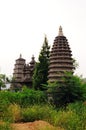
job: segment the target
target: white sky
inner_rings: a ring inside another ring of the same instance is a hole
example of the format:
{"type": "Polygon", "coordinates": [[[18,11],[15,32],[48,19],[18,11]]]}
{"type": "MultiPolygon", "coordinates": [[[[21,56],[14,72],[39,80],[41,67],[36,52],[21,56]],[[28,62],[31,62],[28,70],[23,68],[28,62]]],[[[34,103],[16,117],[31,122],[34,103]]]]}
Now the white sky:
{"type": "Polygon", "coordinates": [[[44,34],[46,34],[48,39],[49,45],[51,45],[52,46],[54,39],[58,34],[58,30],[60,25],[62,26],[64,35],[67,37],[70,46],[72,51],[73,56],[77,61],[79,63],[79,67],[77,68],[76,73],[79,75],[83,75],[83,77],[86,77],[86,0],[0,0],[0,73],[3,73],[7,75],[7,76],[12,75],[15,62],[16,59],[19,58],[20,53],[21,53],[23,58],[26,59],[26,63],[30,62],[32,55],[34,54],[37,60],[39,53],[43,43],[44,38],[44,34]]]}

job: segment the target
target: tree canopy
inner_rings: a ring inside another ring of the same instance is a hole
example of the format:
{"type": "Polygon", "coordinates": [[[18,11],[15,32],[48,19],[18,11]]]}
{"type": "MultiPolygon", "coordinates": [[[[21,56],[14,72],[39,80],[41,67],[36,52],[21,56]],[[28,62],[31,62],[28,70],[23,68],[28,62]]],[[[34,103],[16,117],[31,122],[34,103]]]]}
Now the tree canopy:
{"type": "Polygon", "coordinates": [[[49,89],[48,87],[48,93],[50,93],[52,95],[53,99],[53,103],[57,106],[64,106],[68,104],[69,103],[75,102],[78,101],[82,101],[86,100],[86,93],[85,95],[86,91],[86,83],[83,82],[81,78],[77,76],[70,73],[67,73],[65,77],[63,78],[63,82],[61,83],[56,82],[52,83],[49,83],[48,85],[49,89]]]}
{"type": "Polygon", "coordinates": [[[4,74],[0,74],[0,89],[1,91],[1,87],[6,87],[5,83],[6,81],[6,76],[4,74]]]}
{"type": "Polygon", "coordinates": [[[48,81],[47,75],[48,77],[48,70],[49,60],[49,56],[50,50],[49,52],[50,46],[48,45],[48,41],[46,36],[45,35],[43,46],[42,44],[42,48],[39,55],[38,62],[36,64],[33,76],[33,86],[36,90],[37,89],[43,90],[43,84],[47,84],[47,79],[48,81]]]}

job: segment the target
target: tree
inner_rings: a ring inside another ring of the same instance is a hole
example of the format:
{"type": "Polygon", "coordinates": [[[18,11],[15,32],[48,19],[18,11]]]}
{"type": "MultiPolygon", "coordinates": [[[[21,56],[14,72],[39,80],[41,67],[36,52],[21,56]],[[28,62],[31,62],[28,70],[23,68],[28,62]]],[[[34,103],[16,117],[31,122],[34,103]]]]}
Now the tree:
{"type": "Polygon", "coordinates": [[[47,37],[45,36],[43,45],[39,55],[38,61],[39,60],[36,64],[33,76],[33,86],[36,90],[37,89],[43,90],[43,84],[47,84],[47,79],[48,81],[47,75],[48,77],[48,70],[49,60],[49,56],[50,50],[49,52],[50,46],[48,44],[47,37]]]}
{"type": "Polygon", "coordinates": [[[77,61],[73,58],[72,61],[73,59],[73,66],[74,68],[72,69],[76,70],[77,69],[79,65],[77,61]]]}
{"type": "Polygon", "coordinates": [[[58,82],[48,84],[49,87],[48,92],[49,93],[51,94],[53,99],[53,103],[57,106],[65,106],[69,103],[75,102],[78,101],[82,101],[86,100],[86,95],[85,97],[86,93],[86,84],[83,83],[81,78],[77,76],[70,73],[69,73],[63,78],[63,82],[62,83],[58,83],[58,82]]]}
{"type": "Polygon", "coordinates": [[[0,91],[2,86],[3,88],[7,86],[5,85],[6,81],[6,76],[4,74],[0,74],[0,91]]]}

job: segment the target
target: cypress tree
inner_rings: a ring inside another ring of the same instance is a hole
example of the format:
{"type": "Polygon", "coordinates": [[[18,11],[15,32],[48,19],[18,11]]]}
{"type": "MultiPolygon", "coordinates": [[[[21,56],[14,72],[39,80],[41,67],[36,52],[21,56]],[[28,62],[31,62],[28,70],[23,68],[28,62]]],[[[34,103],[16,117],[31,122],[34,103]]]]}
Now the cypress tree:
{"type": "Polygon", "coordinates": [[[41,51],[40,52],[39,56],[38,61],[36,64],[33,76],[33,86],[36,90],[37,89],[43,90],[43,84],[47,84],[48,77],[47,79],[48,73],[49,60],[49,56],[50,50],[49,52],[50,46],[48,45],[48,41],[46,36],[45,36],[41,51]]]}

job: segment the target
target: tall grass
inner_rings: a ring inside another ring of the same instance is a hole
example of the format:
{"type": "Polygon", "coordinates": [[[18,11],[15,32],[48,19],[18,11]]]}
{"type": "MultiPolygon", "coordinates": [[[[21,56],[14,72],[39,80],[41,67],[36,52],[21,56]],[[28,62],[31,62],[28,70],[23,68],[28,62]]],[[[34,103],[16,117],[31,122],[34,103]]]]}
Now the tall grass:
{"type": "Polygon", "coordinates": [[[22,119],[24,122],[28,122],[29,120],[29,122],[37,120],[44,120],[49,122],[53,122],[52,118],[55,113],[56,115],[57,111],[55,110],[54,109],[52,106],[48,105],[34,105],[32,106],[31,106],[22,110],[22,119]]]}
{"type": "MultiPolygon", "coordinates": [[[[64,128],[66,130],[86,130],[86,105],[82,103],[72,103],[74,104],[69,104],[67,108],[64,110],[62,109],[56,110],[53,106],[49,105],[37,105],[37,104],[29,106],[26,108],[20,108],[20,106],[16,104],[11,104],[7,109],[7,113],[5,114],[4,121],[15,122],[32,122],[36,120],[43,120],[48,122],[53,125],[57,127],[64,128]]],[[[3,127],[5,127],[4,125],[3,127]]]]}
{"type": "Polygon", "coordinates": [[[25,122],[29,122],[37,120],[43,120],[49,122],[49,123],[58,127],[63,128],[66,130],[86,130],[86,103],[80,102],[78,102],[70,104],[64,109],[59,108],[58,110],[51,105],[47,104],[46,103],[46,97],[42,96],[45,95],[39,91],[38,93],[34,91],[26,90],[24,90],[24,91],[20,93],[20,92],[15,93],[4,91],[6,92],[0,92],[0,120],[7,122],[5,124],[0,124],[0,130],[10,130],[10,127],[8,122],[21,122],[21,121],[25,122]],[[36,97],[35,95],[36,93],[36,97]],[[31,103],[32,101],[32,105],[31,103]]]}
{"type": "Polygon", "coordinates": [[[3,111],[3,113],[1,117],[1,120],[4,121],[12,123],[13,122],[17,122],[21,121],[21,109],[19,105],[15,104],[10,104],[6,111],[3,111]]]}
{"type": "Polygon", "coordinates": [[[45,93],[41,91],[37,91],[32,89],[22,88],[24,89],[20,92],[16,92],[4,91],[0,91],[0,110],[4,110],[5,107],[6,109],[6,105],[8,108],[8,105],[16,103],[15,104],[21,105],[19,106],[23,107],[28,107],[30,105],[47,103],[47,97],[45,93]],[[4,104],[4,108],[3,106],[4,104]]]}
{"type": "Polygon", "coordinates": [[[7,112],[8,110],[8,114],[7,114],[9,118],[10,118],[12,122],[20,122],[21,120],[21,109],[19,105],[15,104],[11,104],[8,108],[7,112]]]}
{"type": "Polygon", "coordinates": [[[85,105],[82,103],[72,103],[74,104],[69,104],[66,110],[59,110],[56,116],[54,116],[54,122],[56,126],[59,126],[67,130],[86,130],[86,105],[85,105]]]}
{"type": "Polygon", "coordinates": [[[9,122],[1,122],[0,125],[0,130],[12,130],[12,127],[9,122]]]}
{"type": "Polygon", "coordinates": [[[58,126],[59,126],[67,130],[82,130],[84,130],[80,128],[83,128],[81,126],[81,122],[78,116],[75,112],[68,110],[70,111],[59,111],[54,120],[55,121],[55,125],[58,126]],[[80,129],[78,129],[78,128],[79,128],[80,129]]]}

